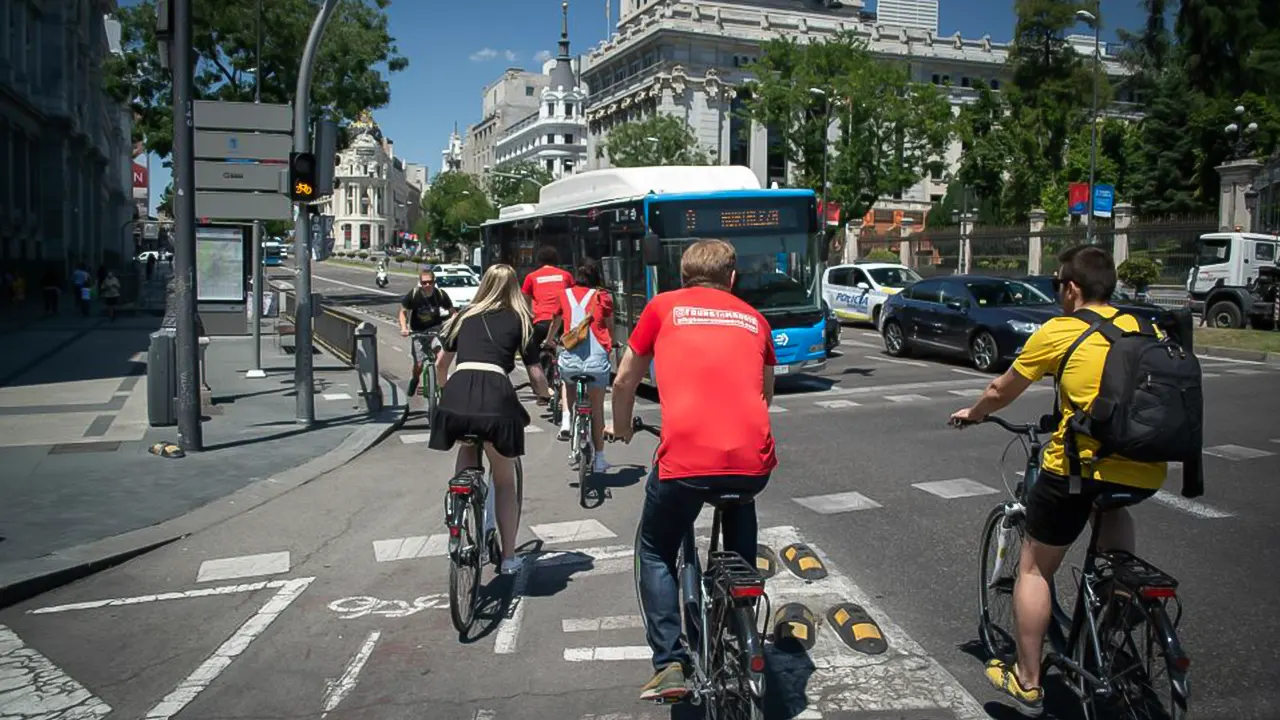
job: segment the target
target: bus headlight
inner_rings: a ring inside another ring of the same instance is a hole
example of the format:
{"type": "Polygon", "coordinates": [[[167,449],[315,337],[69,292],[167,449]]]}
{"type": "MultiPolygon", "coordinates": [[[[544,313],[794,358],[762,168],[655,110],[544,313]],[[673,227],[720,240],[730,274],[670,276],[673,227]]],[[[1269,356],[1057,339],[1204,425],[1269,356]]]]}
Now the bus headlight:
{"type": "Polygon", "coordinates": [[[825,352],[825,344],[816,344],[808,347],[808,352],[810,353],[825,352]]]}

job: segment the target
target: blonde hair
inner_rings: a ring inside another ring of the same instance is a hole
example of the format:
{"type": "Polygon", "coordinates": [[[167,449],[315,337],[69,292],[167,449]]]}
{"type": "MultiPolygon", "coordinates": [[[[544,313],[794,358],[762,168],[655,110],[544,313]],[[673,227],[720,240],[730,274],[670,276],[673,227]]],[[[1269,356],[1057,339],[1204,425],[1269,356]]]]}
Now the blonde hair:
{"type": "Polygon", "coordinates": [[[711,287],[723,290],[729,290],[736,265],[736,250],[729,242],[719,239],[704,239],[691,244],[683,253],[680,266],[683,285],[687,287],[696,286],[711,287]]]}
{"type": "Polygon", "coordinates": [[[527,343],[532,334],[532,314],[530,306],[519,286],[514,268],[505,264],[497,264],[488,268],[484,273],[472,303],[464,310],[452,318],[445,326],[442,332],[443,337],[450,343],[455,342],[463,323],[467,318],[487,313],[496,310],[509,309],[515,312],[520,319],[522,334],[522,346],[527,343]]]}

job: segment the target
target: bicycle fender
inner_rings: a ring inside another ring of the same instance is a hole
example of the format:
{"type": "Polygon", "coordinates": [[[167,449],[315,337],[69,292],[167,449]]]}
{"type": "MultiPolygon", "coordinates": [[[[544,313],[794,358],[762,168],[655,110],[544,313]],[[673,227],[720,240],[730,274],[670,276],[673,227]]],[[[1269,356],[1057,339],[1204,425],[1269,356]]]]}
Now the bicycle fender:
{"type": "Polygon", "coordinates": [[[741,654],[740,658],[741,666],[748,669],[748,682],[752,695],[757,699],[762,699],[765,691],[765,675],[763,671],[764,653],[764,647],[755,625],[755,607],[740,607],[733,610],[734,631],[737,635],[741,644],[741,654]],[[753,658],[759,658],[761,672],[755,672],[752,668],[753,658]]]}
{"type": "Polygon", "coordinates": [[[1189,684],[1186,669],[1187,657],[1182,649],[1174,626],[1163,605],[1154,602],[1148,609],[1148,613],[1156,639],[1165,655],[1166,663],[1173,691],[1185,706],[1189,700],[1189,684]]]}

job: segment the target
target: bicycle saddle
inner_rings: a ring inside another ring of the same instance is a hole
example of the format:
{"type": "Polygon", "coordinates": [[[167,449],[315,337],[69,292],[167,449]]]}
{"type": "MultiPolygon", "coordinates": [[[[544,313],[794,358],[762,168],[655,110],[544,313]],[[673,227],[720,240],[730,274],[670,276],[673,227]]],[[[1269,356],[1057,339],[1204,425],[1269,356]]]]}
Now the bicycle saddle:
{"type": "Polygon", "coordinates": [[[592,381],[595,379],[594,376],[585,374],[574,374],[569,377],[570,381],[575,383],[580,382],[587,383],[592,381]]]}
{"type": "Polygon", "coordinates": [[[1094,501],[1095,508],[1102,511],[1106,511],[1129,506],[1135,504],[1149,496],[1143,491],[1135,489],[1126,488],[1119,490],[1110,490],[1100,493],[1094,501]]]}
{"type": "Polygon", "coordinates": [[[746,504],[754,500],[754,494],[740,491],[721,491],[713,494],[710,498],[706,499],[707,503],[719,509],[723,509],[730,506],[746,504]]]}

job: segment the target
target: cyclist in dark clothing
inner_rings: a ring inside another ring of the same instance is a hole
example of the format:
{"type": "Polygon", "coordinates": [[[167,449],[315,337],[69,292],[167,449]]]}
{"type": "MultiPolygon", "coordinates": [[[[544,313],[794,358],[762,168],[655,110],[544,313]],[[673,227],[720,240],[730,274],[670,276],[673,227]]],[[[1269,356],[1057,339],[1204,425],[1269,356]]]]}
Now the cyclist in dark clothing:
{"type": "MultiPolygon", "coordinates": [[[[452,302],[448,295],[437,287],[434,272],[424,269],[420,274],[419,285],[402,298],[399,319],[401,335],[406,337],[413,333],[422,333],[440,330],[444,323],[451,315],[454,309],[452,302]]],[[[422,369],[422,363],[428,360],[432,354],[426,338],[414,337],[411,342],[411,353],[413,360],[413,369],[408,391],[409,396],[415,395],[422,369]]]]}

